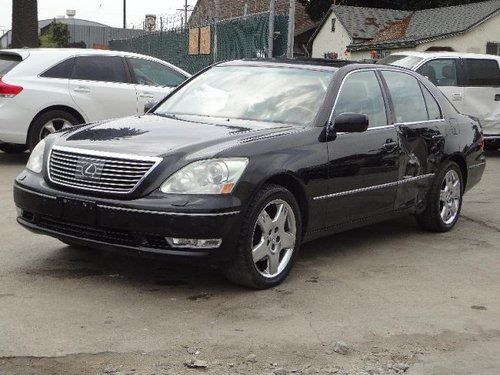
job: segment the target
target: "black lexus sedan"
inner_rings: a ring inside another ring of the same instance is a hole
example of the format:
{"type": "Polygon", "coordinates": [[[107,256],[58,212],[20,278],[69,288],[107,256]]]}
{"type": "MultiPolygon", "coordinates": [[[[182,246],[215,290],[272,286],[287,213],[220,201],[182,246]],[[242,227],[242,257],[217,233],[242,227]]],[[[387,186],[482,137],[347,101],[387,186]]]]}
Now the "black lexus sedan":
{"type": "Polygon", "coordinates": [[[278,285],[288,276],[303,242],[401,215],[414,215],[423,229],[438,232],[451,231],[459,218],[463,194],[479,182],[485,168],[484,143],[481,128],[475,120],[459,114],[438,89],[422,76],[397,67],[319,62],[261,60],[227,62],[214,65],[186,82],[145,115],[86,125],[49,136],[33,150],[26,168],[16,179],[14,189],[19,223],[31,231],[55,237],[67,244],[111,250],[161,254],[182,259],[200,258],[216,262],[229,280],[252,288],[265,288],[278,285]]]}

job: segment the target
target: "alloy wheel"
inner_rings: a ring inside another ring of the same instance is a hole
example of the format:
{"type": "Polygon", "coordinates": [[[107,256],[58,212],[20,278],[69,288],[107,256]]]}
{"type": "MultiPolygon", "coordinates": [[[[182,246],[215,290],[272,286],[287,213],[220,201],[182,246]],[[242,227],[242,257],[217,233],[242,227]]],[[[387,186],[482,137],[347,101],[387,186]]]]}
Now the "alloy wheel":
{"type": "Polygon", "coordinates": [[[440,196],[439,200],[441,221],[442,220],[444,224],[449,225],[453,223],[458,215],[461,201],[461,181],[459,175],[455,170],[451,169],[446,173],[441,186],[440,196]]]}
{"type": "Polygon", "coordinates": [[[72,128],[73,124],[67,120],[62,118],[57,118],[49,121],[42,126],[40,133],[40,140],[44,139],[45,137],[58,131],[67,129],[72,128]]]}
{"type": "Polygon", "coordinates": [[[267,278],[273,278],[277,276],[285,270],[291,259],[296,245],[297,229],[296,220],[294,212],[290,205],[285,201],[281,199],[277,199],[268,203],[260,213],[254,228],[252,239],[252,255],[255,266],[258,272],[263,276],[267,278]]]}

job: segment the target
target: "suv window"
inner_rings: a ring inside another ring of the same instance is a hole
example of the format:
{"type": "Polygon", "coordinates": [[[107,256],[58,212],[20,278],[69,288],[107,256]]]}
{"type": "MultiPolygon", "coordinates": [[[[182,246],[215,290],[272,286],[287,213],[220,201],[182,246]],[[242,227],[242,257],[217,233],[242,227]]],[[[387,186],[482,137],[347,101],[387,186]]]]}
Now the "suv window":
{"type": "Polygon", "coordinates": [[[81,56],[76,58],[76,61],[72,76],[72,79],[106,82],[111,82],[128,83],[129,81],[123,59],[117,56],[81,56]]]}
{"type": "Polygon", "coordinates": [[[417,69],[417,72],[426,77],[433,83],[438,86],[457,86],[458,84],[457,70],[456,59],[436,59],[428,62],[423,65],[417,69]]]}
{"type": "Polygon", "coordinates": [[[0,54],[0,77],[4,75],[12,69],[22,61],[22,60],[21,56],[12,54],[0,54]]]}
{"type": "Polygon", "coordinates": [[[58,64],[44,72],[41,76],[47,78],[57,78],[68,79],[71,77],[75,63],[75,58],[70,58],[58,64]]]}
{"type": "Polygon", "coordinates": [[[423,95],[418,80],[409,74],[389,71],[383,71],[382,73],[388,87],[394,108],[397,123],[428,121],[428,116],[427,111],[423,95]]]}
{"type": "Polygon", "coordinates": [[[464,65],[466,73],[466,86],[500,86],[500,70],[499,65],[497,61],[492,59],[464,59],[464,65]]]}
{"type": "Polygon", "coordinates": [[[368,116],[370,128],[388,125],[386,109],[381,87],[374,71],[366,71],[354,73],[348,76],[344,81],[335,106],[335,114],[350,113],[356,113],[368,116]]]}
{"type": "Polygon", "coordinates": [[[426,107],[427,107],[428,117],[429,120],[438,120],[443,118],[441,110],[439,105],[435,98],[433,97],[429,91],[425,86],[421,84],[421,86],[424,96],[426,107]]]}
{"type": "Polygon", "coordinates": [[[153,86],[176,87],[187,78],[166,66],[153,61],[136,58],[129,58],[135,77],[136,83],[143,85],[153,86]]]}

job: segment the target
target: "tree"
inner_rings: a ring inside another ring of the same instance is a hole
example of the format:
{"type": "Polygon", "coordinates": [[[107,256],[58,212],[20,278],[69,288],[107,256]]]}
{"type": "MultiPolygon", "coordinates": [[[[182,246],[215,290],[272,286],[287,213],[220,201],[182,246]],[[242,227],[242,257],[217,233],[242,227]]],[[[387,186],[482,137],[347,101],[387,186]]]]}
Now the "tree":
{"type": "MultiPolygon", "coordinates": [[[[466,4],[485,0],[400,0],[335,0],[336,5],[346,5],[366,7],[381,8],[407,10],[419,10],[423,9],[448,6],[466,4]]],[[[333,3],[334,3],[334,0],[297,0],[304,5],[311,19],[316,20],[321,19],[333,3]]]]}
{"type": "Polygon", "coordinates": [[[12,0],[12,43],[11,47],[15,48],[32,47],[39,47],[38,32],[38,15],[37,0],[12,0]]]}
{"type": "Polygon", "coordinates": [[[46,27],[42,29],[40,39],[40,47],[49,48],[61,48],[68,47],[69,37],[69,33],[68,26],[60,22],[54,20],[46,27]]]}

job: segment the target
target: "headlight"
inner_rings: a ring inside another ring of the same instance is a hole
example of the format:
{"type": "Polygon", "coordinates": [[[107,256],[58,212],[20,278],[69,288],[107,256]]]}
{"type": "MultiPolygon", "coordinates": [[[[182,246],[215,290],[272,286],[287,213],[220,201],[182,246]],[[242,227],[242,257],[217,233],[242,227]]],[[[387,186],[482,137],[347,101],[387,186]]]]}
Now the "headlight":
{"type": "Polygon", "coordinates": [[[41,173],[43,165],[44,154],[45,148],[45,141],[41,140],[34,149],[31,154],[26,166],[26,168],[36,173],[41,173]]]}
{"type": "Polygon", "coordinates": [[[160,189],[163,193],[184,194],[227,194],[231,193],[234,187],[242,175],[248,163],[248,159],[244,158],[226,158],[224,159],[218,159],[206,160],[195,162],[185,167],[174,174],[163,183],[160,189]]]}

